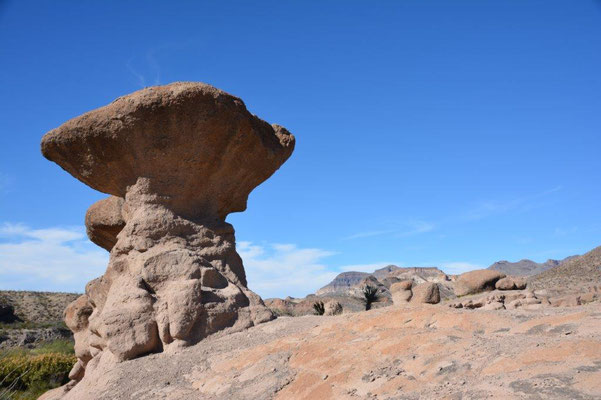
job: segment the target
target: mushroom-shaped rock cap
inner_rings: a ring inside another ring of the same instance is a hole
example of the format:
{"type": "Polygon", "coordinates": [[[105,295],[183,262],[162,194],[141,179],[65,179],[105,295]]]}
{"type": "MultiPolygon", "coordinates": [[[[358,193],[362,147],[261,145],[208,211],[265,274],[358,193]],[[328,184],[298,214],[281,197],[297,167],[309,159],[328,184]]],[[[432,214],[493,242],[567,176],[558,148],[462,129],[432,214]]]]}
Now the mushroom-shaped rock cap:
{"type": "Polygon", "coordinates": [[[55,162],[78,179],[97,190],[124,198],[129,186],[135,184],[138,178],[148,178],[153,193],[159,194],[174,212],[189,218],[225,218],[228,213],[245,210],[248,195],[254,188],[272,175],[291,155],[295,142],[294,136],[281,126],[269,124],[248,112],[242,100],[207,84],[188,82],[178,82],[163,86],[150,87],[119,98],[110,104],[82,115],[47,133],[42,140],[42,152],[45,157],[55,162]]]}

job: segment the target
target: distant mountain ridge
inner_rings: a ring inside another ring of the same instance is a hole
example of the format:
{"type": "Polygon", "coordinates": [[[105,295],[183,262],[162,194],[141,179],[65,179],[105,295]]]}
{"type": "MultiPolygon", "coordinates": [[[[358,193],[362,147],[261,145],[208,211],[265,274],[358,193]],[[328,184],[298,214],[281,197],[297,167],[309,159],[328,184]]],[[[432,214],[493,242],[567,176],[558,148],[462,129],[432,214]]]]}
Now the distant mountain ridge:
{"type": "Polygon", "coordinates": [[[496,262],[489,267],[488,269],[499,271],[508,275],[523,276],[530,276],[535,275],[559,266],[568,261],[579,256],[570,256],[560,260],[556,260],[550,259],[543,263],[537,263],[528,259],[523,259],[517,262],[511,262],[504,260],[496,262]]]}
{"type": "Polygon", "coordinates": [[[393,283],[403,280],[411,279],[418,283],[429,281],[444,282],[449,280],[448,276],[442,271],[436,267],[399,267],[395,265],[388,265],[388,266],[378,269],[371,273],[352,271],[340,273],[328,284],[318,290],[315,294],[318,296],[337,294],[343,294],[348,295],[360,291],[360,287],[371,282],[372,285],[377,286],[382,285],[387,288],[393,283]]]}

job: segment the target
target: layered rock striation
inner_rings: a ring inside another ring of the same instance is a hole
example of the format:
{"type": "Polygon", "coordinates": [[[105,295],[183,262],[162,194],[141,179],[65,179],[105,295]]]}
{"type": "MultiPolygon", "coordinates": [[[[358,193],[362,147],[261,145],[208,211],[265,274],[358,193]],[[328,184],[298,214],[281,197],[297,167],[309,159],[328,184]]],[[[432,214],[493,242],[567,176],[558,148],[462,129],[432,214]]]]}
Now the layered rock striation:
{"type": "Polygon", "coordinates": [[[224,220],[228,214],[245,210],[248,196],[253,189],[272,175],[291,155],[295,142],[294,136],[281,126],[269,124],[248,112],[241,100],[209,85],[198,83],[176,83],[165,86],[151,87],[120,98],[109,105],[82,115],[47,133],[42,140],[42,153],[82,182],[112,196],[93,205],[85,216],[89,239],[111,252],[106,274],[88,283],[85,294],[69,306],[65,314],[66,323],[75,334],[77,362],[70,377],[77,382],[99,365],[189,346],[218,331],[243,329],[274,318],[260,297],[248,289],[243,263],[235,248],[234,228],[224,220]]]}

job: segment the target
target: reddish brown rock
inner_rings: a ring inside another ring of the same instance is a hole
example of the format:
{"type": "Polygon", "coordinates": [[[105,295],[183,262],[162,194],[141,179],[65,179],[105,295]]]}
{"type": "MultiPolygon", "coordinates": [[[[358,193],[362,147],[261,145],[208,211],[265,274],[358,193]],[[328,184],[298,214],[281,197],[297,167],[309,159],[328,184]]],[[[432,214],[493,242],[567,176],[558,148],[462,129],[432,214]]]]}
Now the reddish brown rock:
{"type": "Polygon", "coordinates": [[[294,137],[284,128],[278,125],[271,125],[248,112],[242,100],[209,85],[191,82],[179,82],[164,86],[150,87],[117,99],[108,105],[73,119],[46,134],[42,140],[42,152],[45,157],[55,162],[78,179],[97,190],[124,198],[128,187],[134,185],[140,177],[147,178],[150,191],[163,204],[177,215],[191,219],[213,218],[223,220],[228,213],[246,210],[247,196],[254,188],[272,175],[290,156],[294,148],[294,137]]]}
{"type": "Polygon", "coordinates": [[[125,223],[122,214],[122,210],[124,201],[121,197],[111,196],[93,204],[88,210],[86,214],[85,221],[88,236],[92,242],[109,251],[113,248],[117,241],[117,236],[124,227],[125,223]]]}
{"type": "Polygon", "coordinates": [[[522,290],[526,288],[527,282],[525,278],[521,277],[505,277],[498,280],[495,284],[495,288],[499,290],[522,290]]]}
{"type": "Polygon", "coordinates": [[[410,301],[413,295],[413,293],[411,289],[413,284],[413,280],[405,280],[398,282],[391,285],[389,290],[392,296],[392,300],[395,305],[404,304],[410,301]]]}
{"type": "Polygon", "coordinates": [[[75,334],[78,363],[71,372],[71,379],[79,380],[99,366],[106,368],[116,361],[130,359],[154,352],[169,351],[194,344],[211,334],[222,330],[237,331],[274,318],[258,295],[248,289],[242,261],[235,248],[234,228],[224,220],[228,213],[245,210],[248,195],[256,186],[271,176],[290,156],[294,147],[294,137],[282,127],[268,124],[247,111],[241,100],[206,84],[188,82],[148,88],[120,98],[109,105],[82,115],[49,132],[42,140],[42,153],[89,186],[113,196],[98,202],[89,209],[85,222],[92,241],[112,252],[106,274],[86,285],[86,293],[67,309],[66,321],[75,334]]]}
{"type": "Polygon", "coordinates": [[[440,301],[440,294],[438,284],[431,282],[426,282],[416,286],[412,290],[413,296],[412,294],[411,301],[412,303],[431,304],[438,304],[440,301]]]}
{"type": "Polygon", "coordinates": [[[413,280],[405,280],[395,283],[390,286],[390,292],[393,293],[396,291],[401,290],[411,290],[413,284],[413,280]]]}
{"type": "Polygon", "coordinates": [[[460,296],[478,293],[484,291],[494,290],[496,282],[500,279],[505,277],[505,274],[492,270],[485,269],[483,270],[477,270],[468,272],[461,274],[455,283],[455,295],[460,296]]]}
{"type": "Polygon", "coordinates": [[[506,278],[499,279],[495,284],[495,288],[499,290],[514,290],[516,286],[515,287],[515,283],[512,278],[508,277],[504,277],[506,278]]]}

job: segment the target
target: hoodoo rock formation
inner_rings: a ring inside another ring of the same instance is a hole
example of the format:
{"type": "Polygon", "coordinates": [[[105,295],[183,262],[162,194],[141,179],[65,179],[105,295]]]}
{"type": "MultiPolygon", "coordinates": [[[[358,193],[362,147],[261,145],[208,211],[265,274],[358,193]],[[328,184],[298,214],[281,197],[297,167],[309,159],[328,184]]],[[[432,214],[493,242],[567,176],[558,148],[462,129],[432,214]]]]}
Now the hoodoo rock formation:
{"type": "Polygon", "coordinates": [[[270,177],[291,155],[295,142],[294,136],[281,126],[271,125],[248,112],[242,100],[208,85],[199,83],[174,83],[169,85],[147,88],[120,98],[108,105],[73,119],[46,134],[41,143],[43,155],[89,186],[112,196],[93,205],[86,214],[86,224],[91,241],[110,251],[110,261],[105,274],[89,283],[84,294],[68,307],[65,316],[67,325],[75,332],[77,363],[70,376],[76,382],[99,366],[134,358],[153,352],[168,351],[197,343],[208,335],[223,330],[239,330],[274,318],[260,297],[248,289],[242,261],[235,248],[234,228],[224,220],[228,214],[245,210],[248,196],[255,187],[270,177]]]}

